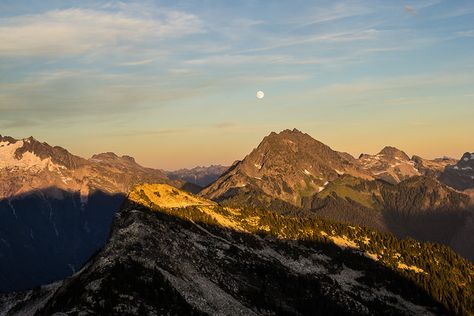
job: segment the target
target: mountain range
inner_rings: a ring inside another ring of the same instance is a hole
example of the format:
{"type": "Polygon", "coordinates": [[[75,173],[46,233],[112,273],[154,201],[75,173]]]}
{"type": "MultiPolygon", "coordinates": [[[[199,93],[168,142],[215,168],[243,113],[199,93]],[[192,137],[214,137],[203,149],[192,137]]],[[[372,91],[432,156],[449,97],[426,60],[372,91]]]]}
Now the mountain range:
{"type": "Polygon", "coordinates": [[[191,169],[181,169],[173,171],[165,171],[167,176],[171,179],[176,180],[182,180],[188,183],[196,185],[200,187],[201,189],[209,185],[217,180],[229,167],[227,166],[216,165],[212,165],[207,167],[201,166],[195,167],[191,169]]]}
{"type": "Polygon", "coordinates": [[[60,311],[70,314],[232,314],[312,314],[316,311],[332,314],[377,314],[383,311],[393,314],[468,314],[473,312],[472,292],[463,292],[465,287],[472,289],[474,275],[472,264],[455,254],[452,250],[474,262],[474,173],[474,154],[466,153],[459,161],[449,158],[429,160],[416,156],[410,157],[399,149],[388,146],[375,155],[363,154],[356,158],[347,153],[336,151],[304,133],[294,129],[270,134],[249,154],[229,167],[215,166],[167,171],[140,166],[132,157],[106,153],[98,154],[86,159],[73,155],[63,148],[42,143],[33,138],[21,139],[0,136],[0,292],[11,292],[0,296],[0,315],[32,314],[47,315],[60,311]],[[456,274],[458,281],[451,285],[444,279],[456,274]]]}
{"type": "Polygon", "coordinates": [[[473,162],[470,154],[465,154],[460,162],[447,158],[428,160],[415,156],[411,159],[405,152],[393,147],[385,147],[376,155],[363,154],[357,159],[346,153],[336,151],[307,135],[295,129],[269,134],[248,156],[234,165],[215,182],[200,192],[201,196],[234,206],[251,206],[271,209],[277,212],[311,215],[337,221],[370,227],[381,231],[394,233],[397,237],[411,237],[424,241],[438,242],[451,246],[467,258],[474,261],[474,242],[460,237],[473,233],[474,203],[468,191],[464,192],[460,190],[474,187],[474,180],[470,177],[472,170],[467,166],[473,162]]]}

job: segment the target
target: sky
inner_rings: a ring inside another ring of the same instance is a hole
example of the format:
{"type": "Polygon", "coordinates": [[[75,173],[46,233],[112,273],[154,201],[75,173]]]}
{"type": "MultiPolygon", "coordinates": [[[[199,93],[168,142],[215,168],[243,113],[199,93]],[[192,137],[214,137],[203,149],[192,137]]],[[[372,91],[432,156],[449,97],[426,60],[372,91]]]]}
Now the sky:
{"type": "Polygon", "coordinates": [[[348,152],[357,157],[361,153],[376,153],[384,146],[391,145],[426,158],[449,156],[459,158],[465,151],[474,151],[474,1],[431,0],[417,1],[270,1],[260,0],[226,1],[208,0],[186,1],[38,1],[0,0],[0,134],[21,138],[30,136],[53,145],[59,145],[80,156],[89,157],[95,153],[109,151],[133,156],[144,165],[168,170],[199,165],[228,164],[245,157],[270,132],[296,128],[340,151],[348,152]],[[266,92],[263,100],[254,97],[258,89],[266,92]]]}

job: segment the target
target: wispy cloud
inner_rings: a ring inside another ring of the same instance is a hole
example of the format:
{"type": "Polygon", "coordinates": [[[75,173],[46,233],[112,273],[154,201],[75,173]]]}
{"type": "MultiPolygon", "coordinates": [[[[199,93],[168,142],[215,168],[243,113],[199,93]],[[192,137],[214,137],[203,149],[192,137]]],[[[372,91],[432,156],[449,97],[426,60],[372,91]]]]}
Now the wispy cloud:
{"type": "Polygon", "coordinates": [[[466,31],[461,31],[456,33],[456,35],[463,37],[474,37],[474,30],[468,30],[466,31]]]}
{"type": "Polygon", "coordinates": [[[157,59],[146,59],[142,60],[132,61],[127,62],[123,62],[116,64],[119,66],[138,66],[147,65],[152,63],[157,59]]]}
{"type": "Polygon", "coordinates": [[[228,122],[222,122],[218,123],[213,126],[214,127],[218,129],[227,129],[232,128],[237,126],[238,125],[234,122],[226,121],[228,122]]]}
{"type": "Polygon", "coordinates": [[[181,128],[177,129],[167,129],[145,130],[131,130],[124,132],[119,132],[111,133],[110,136],[132,137],[141,136],[154,136],[167,135],[171,135],[181,133],[183,133],[187,131],[187,129],[181,128]]]}
{"type": "Polygon", "coordinates": [[[167,86],[160,85],[157,77],[145,76],[137,76],[133,74],[110,74],[88,70],[75,71],[65,70],[57,70],[57,71],[35,74],[15,83],[0,83],[0,110],[3,118],[17,118],[23,115],[48,121],[52,121],[67,117],[79,118],[84,117],[105,117],[109,118],[128,113],[136,113],[146,109],[163,107],[170,102],[189,97],[197,93],[199,87],[188,87],[184,90],[177,84],[171,83],[167,86]]]}
{"type": "Polygon", "coordinates": [[[372,9],[362,3],[354,1],[354,2],[335,3],[328,7],[315,6],[312,11],[316,12],[309,13],[307,17],[303,18],[304,22],[298,21],[293,22],[298,25],[295,29],[311,26],[328,22],[331,22],[347,18],[364,15],[374,11],[372,9]]]}
{"type": "Polygon", "coordinates": [[[283,38],[275,38],[266,41],[266,45],[241,51],[247,53],[251,53],[284,48],[295,46],[322,43],[344,43],[356,41],[363,41],[375,39],[379,31],[375,29],[371,28],[369,29],[365,29],[352,31],[334,32],[322,34],[302,36],[290,36],[283,38]]]}
{"type": "MultiPolygon", "coordinates": [[[[466,73],[454,73],[450,74],[440,73],[431,73],[433,74],[420,75],[398,76],[400,77],[377,79],[369,79],[359,80],[355,82],[342,83],[325,86],[317,90],[320,93],[329,93],[333,95],[368,94],[366,93],[375,95],[376,93],[393,91],[397,89],[414,89],[424,87],[432,88],[437,87],[451,87],[470,83],[474,81],[474,76],[466,73]]],[[[398,99],[398,101],[406,101],[406,99],[398,99]]]]}
{"type": "Polygon", "coordinates": [[[157,40],[178,37],[203,32],[201,20],[195,15],[179,11],[165,10],[157,17],[141,16],[133,15],[127,12],[112,12],[75,8],[63,10],[54,10],[39,14],[9,17],[0,19],[0,56],[56,56],[73,55],[88,52],[96,52],[108,48],[114,48],[122,46],[129,46],[149,40],[157,40]]]}

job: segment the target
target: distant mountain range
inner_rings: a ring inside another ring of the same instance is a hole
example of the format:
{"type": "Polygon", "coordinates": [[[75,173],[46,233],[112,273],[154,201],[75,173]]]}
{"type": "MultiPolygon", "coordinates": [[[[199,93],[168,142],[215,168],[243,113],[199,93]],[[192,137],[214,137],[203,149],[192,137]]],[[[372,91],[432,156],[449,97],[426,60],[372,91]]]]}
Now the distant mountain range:
{"type": "Polygon", "coordinates": [[[474,267],[446,247],[409,240],[398,240],[392,236],[357,227],[304,217],[281,216],[268,211],[242,207],[238,208],[223,207],[212,201],[189,194],[165,184],[145,184],[134,187],[115,220],[110,237],[105,247],[80,271],[70,278],[35,290],[0,296],[0,311],[5,315],[23,314],[42,315],[72,314],[77,315],[319,315],[442,315],[449,314],[468,315],[473,312],[474,286],[474,267]]]}
{"type": "Polygon", "coordinates": [[[212,165],[207,167],[201,166],[196,167],[191,169],[181,169],[173,171],[167,171],[166,173],[169,178],[172,179],[182,180],[188,183],[194,184],[202,188],[208,186],[219,178],[229,167],[227,166],[216,165],[212,165]]]}

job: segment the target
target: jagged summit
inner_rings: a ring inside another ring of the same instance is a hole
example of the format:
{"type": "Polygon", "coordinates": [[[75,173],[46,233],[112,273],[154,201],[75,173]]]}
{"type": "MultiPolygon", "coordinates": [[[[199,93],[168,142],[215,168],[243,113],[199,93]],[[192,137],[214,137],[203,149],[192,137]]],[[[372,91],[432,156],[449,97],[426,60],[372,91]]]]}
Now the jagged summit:
{"type": "Polygon", "coordinates": [[[214,183],[202,192],[205,197],[217,199],[235,195],[240,191],[252,188],[294,205],[300,205],[303,197],[312,195],[322,190],[327,183],[346,173],[365,178],[371,178],[369,174],[363,171],[352,156],[333,150],[328,146],[314,139],[309,135],[298,130],[285,130],[277,134],[273,132],[266,136],[256,148],[240,162],[239,162],[214,183]]]}
{"type": "Polygon", "coordinates": [[[60,168],[76,169],[87,164],[86,160],[70,153],[64,148],[57,146],[52,147],[45,142],[40,142],[32,137],[21,139],[15,139],[11,137],[5,136],[0,138],[0,155],[2,162],[0,164],[0,168],[15,168],[25,170],[33,170],[38,171],[48,169],[48,170],[60,168]]]}
{"type": "Polygon", "coordinates": [[[405,160],[410,160],[410,157],[403,151],[395,147],[389,146],[385,146],[379,153],[379,155],[383,155],[388,158],[395,158],[393,159],[399,158],[405,160]]]}

